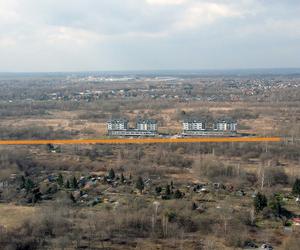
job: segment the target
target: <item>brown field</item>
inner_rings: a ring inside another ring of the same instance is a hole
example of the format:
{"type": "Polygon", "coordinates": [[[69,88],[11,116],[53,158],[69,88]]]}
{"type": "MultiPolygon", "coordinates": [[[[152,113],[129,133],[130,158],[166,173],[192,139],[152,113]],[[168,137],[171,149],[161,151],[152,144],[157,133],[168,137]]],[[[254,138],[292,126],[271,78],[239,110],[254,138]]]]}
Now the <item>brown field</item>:
{"type": "Polygon", "coordinates": [[[24,206],[20,206],[12,204],[0,204],[0,226],[2,226],[7,229],[12,229],[20,227],[24,222],[26,220],[32,218],[32,216],[36,213],[37,213],[38,208],[34,207],[24,206]]]}

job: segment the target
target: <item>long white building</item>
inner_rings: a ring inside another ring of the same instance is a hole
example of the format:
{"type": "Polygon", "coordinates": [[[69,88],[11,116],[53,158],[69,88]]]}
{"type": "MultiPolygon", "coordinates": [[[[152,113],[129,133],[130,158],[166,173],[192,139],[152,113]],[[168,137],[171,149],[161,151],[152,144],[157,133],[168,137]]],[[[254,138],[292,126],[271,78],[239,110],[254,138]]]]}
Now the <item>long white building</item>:
{"type": "Polygon", "coordinates": [[[222,118],[217,120],[212,123],[208,123],[205,119],[187,119],[182,122],[182,135],[187,136],[224,136],[228,135],[233,136],[237,134],[237,123],[235,120],[228,118],[222,118]]]}
{"type": "Polygon", "coordinates": [[[128,123],[129,123],[127,119],[121,119],[114,119],[110,120],[107,122],[107,126],[108,134],[112,136],[155,136],[157,133],[157,121],[152,119],[144,119],[138,118],[135,125],[135,128],[129,128],[128,123]]]}

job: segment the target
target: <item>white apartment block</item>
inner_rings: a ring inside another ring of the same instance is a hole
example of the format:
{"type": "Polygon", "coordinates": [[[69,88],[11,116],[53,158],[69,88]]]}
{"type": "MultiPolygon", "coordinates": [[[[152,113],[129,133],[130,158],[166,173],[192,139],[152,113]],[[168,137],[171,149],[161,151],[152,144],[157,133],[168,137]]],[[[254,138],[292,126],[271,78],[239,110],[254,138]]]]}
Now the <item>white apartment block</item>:
{"type": "Polygon", "coordinates": [[[205,121],[200,120],[196,119],[186,119],[185,121],[184,119],[182,126],[183,126],[183,130],[186,131],[198,131],[205,130],[206,128],[206,126],[205,121]]]}
{"type": "Polygon", "coordinates": [[[237,122],[233,120],[229,119],[219,119],[221,120],[217,120],[214,124],[214,130],[220,131],[224,131],[235,132],[237,131],[237,122]]]}
{"type": "Polygon", "coordinates": [[[143,131],[157,131],[157,121],[152,119],[138,119],[136,123],[136,130],[143,131]]]}
{"type": "Polygon", "coordinates": [[[108,131],[115,130],[127,130],[128,128],[128,120],[126,119],[113,119],[107,122],[107,127],[108,131]]]}

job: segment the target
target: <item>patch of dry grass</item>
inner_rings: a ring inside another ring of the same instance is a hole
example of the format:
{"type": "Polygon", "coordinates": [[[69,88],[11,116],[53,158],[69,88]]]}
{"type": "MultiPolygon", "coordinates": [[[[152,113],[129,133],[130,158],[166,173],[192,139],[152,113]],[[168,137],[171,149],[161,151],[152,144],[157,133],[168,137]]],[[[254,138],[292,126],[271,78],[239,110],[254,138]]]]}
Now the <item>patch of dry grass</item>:
{"type": "Polygon", "coordinates": [[[6,228],[15,228],[21,225],[26,219],[30,217],[36,212],[36,208],[34,207],[23,206],[19,206],[12,204],[0,204],[0,225],[4,226],[6,228]]]}

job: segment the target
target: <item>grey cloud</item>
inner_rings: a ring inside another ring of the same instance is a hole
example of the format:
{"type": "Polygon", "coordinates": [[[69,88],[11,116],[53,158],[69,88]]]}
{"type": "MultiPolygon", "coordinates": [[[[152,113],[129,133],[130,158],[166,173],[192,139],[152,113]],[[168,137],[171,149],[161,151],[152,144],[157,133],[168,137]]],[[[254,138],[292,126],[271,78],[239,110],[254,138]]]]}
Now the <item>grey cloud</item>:
{"type": "Polygon", "coordinates": [[[298,56],[300,52],[300,34],[298,30],[300,19],[298,15],[300,8],[298,1],[252,0],[231,1],[227,0],[212,1],[206,0],[155,0],[151,2],[144,0],[47,0],[40,1],[32,0],[0,0],[0,71],[28,71],[99,70],[144,69],[197,68],[280,67],[300,67],[300,60],[298,56]]]}

